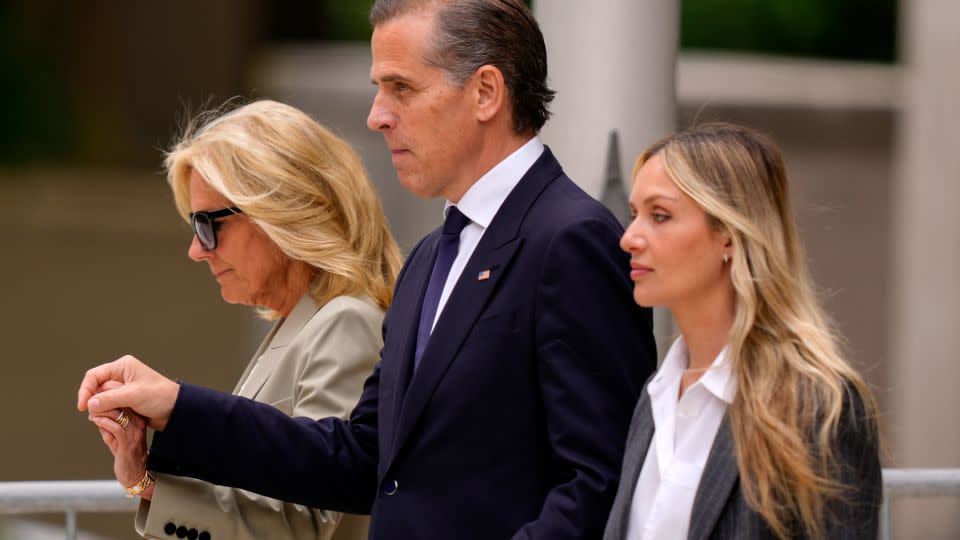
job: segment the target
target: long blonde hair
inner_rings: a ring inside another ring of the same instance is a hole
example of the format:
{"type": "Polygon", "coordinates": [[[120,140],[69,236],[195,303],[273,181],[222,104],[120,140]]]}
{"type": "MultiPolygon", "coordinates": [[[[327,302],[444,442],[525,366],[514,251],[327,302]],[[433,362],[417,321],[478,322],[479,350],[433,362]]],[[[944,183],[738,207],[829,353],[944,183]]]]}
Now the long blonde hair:
{"type": "MultiPolygon", "coordinates": [[[[226,112],[222,109],[202,113],[190,121],[179,140],[165,156],[165,167],[179,213],[187,221],[190,211],[190,173],[195,169],[210,186],[243,211],[291,259],[303,261],[320,271],[309,293],[321,304],[336,296],[359,294],[368,296],[385,309],[391,303],[393,286],[402,263],[399,249],[390,231],[378,197],[358,156],[349,145],[298,109],[271,100],[260,100],[226,112]]],[[[265,311],[265,318],[279,318],[279,312],[265,311]]]]}
{"type": "Polygon", "coordinates": [[[706,212],[713,227],[729,234],[733,246],[730,274],[735,293],[735,315],[729,338],[730,356],[738,383],[738,393],[728,411],[735,444],[742,491],[749,506],[759,513],[778,537],[787,538],[800,532],[815,538],[823,535],[825,501],[843,497],[853,486],[844,486],[836,479],[838,460],[834,451],[837,433],[845,409],[865,412],[863,437],[877,437],[875,400],[865,382],[840,354],[834,332],[815,295],[790,206],[786,174],[782,156],[773,141],[750,129],[730,124],[706,124],[675,134],[655,143],[639,157],[634,173],[653,155],[660,155],[665,169],[672,180],[706,212]],[[845,401],[859,398],[862,407],[845,407],[845,401]]]}

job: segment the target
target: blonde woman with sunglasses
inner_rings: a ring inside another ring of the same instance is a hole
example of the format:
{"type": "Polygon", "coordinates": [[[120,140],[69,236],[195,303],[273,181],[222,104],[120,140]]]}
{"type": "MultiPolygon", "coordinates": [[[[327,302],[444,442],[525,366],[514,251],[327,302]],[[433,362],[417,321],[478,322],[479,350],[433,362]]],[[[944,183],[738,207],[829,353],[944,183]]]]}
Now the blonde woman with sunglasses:
{"type": "MultiPolygon", "coordinates": [[[[266,99],[226,112],[216,111],[199,116],[166,156],[165,164],[178,211],[195,232],[187,256],[208,266],[226,302],[257,307],[264,318],[277,320],[237,384],[233,393],[275,406],[292,417],[347,417],[360,395],[364,380],[372,372],[382,345],[381,324],[401,262],[399,250],[389,230],[377,196],[356,153],[348,145],[298,109],[266,99]]],[[[187,538],[191,540],[310,538],[357,540],[365,538],[369,519],[300,506],[196,480],[149,473],[146,469],[145,420],[131,412],[111,411],[93,418],[114,456],[117,481],[142,500],[135,521],[136,531],[148,538],[187,538]]],[[[203,452],[203,441],[198,441],[197,452],[203,452]]]]}

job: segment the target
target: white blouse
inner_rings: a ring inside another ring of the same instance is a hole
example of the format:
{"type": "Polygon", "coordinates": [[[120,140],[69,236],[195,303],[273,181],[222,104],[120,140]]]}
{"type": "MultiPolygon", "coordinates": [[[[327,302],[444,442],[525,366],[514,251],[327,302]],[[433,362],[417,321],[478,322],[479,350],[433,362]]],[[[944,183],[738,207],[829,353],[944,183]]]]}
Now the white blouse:
{"type": "Polygon", "coordinates": [[[630,540],[679,539],[687,537],[694,500],[706,461],[723,417],[736,392],[736,382],[727,358],[727,347],[723,349],[706,372],[678,398],[682,374],[688,365],[688,351],[682,336],[674,342],[657,374],[648,386],[655,430],[633,495],[626,538],[630,540]]]}

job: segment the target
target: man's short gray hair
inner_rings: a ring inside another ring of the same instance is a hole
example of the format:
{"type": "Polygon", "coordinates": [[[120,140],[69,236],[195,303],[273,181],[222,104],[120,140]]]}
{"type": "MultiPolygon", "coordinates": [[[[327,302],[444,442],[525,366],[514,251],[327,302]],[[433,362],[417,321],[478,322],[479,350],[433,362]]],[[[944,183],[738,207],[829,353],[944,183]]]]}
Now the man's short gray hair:
{"type": "Polygon", "coordinates": [[[519,133],[538,132],[550,116],[549,106],[556,93],[547,86],[547,65],[546,50],[542,34],[535,19],[521,0],[376,0],[370,11],[370,23],[375,26],[420,10],[436,9],[436,20],[431,49],[424,61],[443,70],[452,83],[460,86],[483,65],[491,65],[499,69],[504,76],[512,108],[514,132],[519,133]]]}

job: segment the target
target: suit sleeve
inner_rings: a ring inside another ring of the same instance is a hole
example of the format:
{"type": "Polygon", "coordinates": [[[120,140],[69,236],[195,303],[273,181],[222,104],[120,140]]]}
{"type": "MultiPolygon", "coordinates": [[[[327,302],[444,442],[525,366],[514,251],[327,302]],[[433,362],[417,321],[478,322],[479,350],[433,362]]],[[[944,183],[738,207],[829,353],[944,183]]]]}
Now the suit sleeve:
{"type": "MultiPolygon", "coordinates": [[[[152,501],[141,501],[135,524],[137,531],[148,538],[168,538],[163,529],[167,523],[210,532],[212,538],[252,540],[280,534],[294,538],[307,537],[325,540],[331,538],[341,518],[341,514],[280,501],[242,490],[214,485],[199,480],[160,475],[152,501]]],[[[316,419],[331,416],[346,418],[359,395],[365,379],[373,369],[380,347],[379,328],[383,313],[365,304],[347,303],[324,307],[301,331],[287,354],[296,367],[296,376],[291,389],[293,396],[292,415],[316,419]]]]}
{"type": "Polygon", "coordinates": [[[379,363],[364,384],[362,393],[348,420],[332,417],[315,420],[303,417],[292,418],[271,406],[182,382],[175,405],[165,431],[154,435],[147,467],[157,472],[200,479],[215,484],[244,489],[270,497],[303,505],[359,514],[369,514],[376,491],[377,435],[377,399],[379,380],[379,363]]]}
{"type": "Polygon", "coordinates": [[[541,393],[544,404],[547,432],[553,456],[564,472],[548,495],[539,517],[516,533],[515,539],[572,539],[601,537],[617,488],[624,447],[631,416],[645,381],[655,368],[656,360],[650,311],[634,305],[626,255],[617,247],[622,230],[616,224],[597,219],[578,223],[559,232],[547,249],[536,302],[536,339],[541,393]]]}

